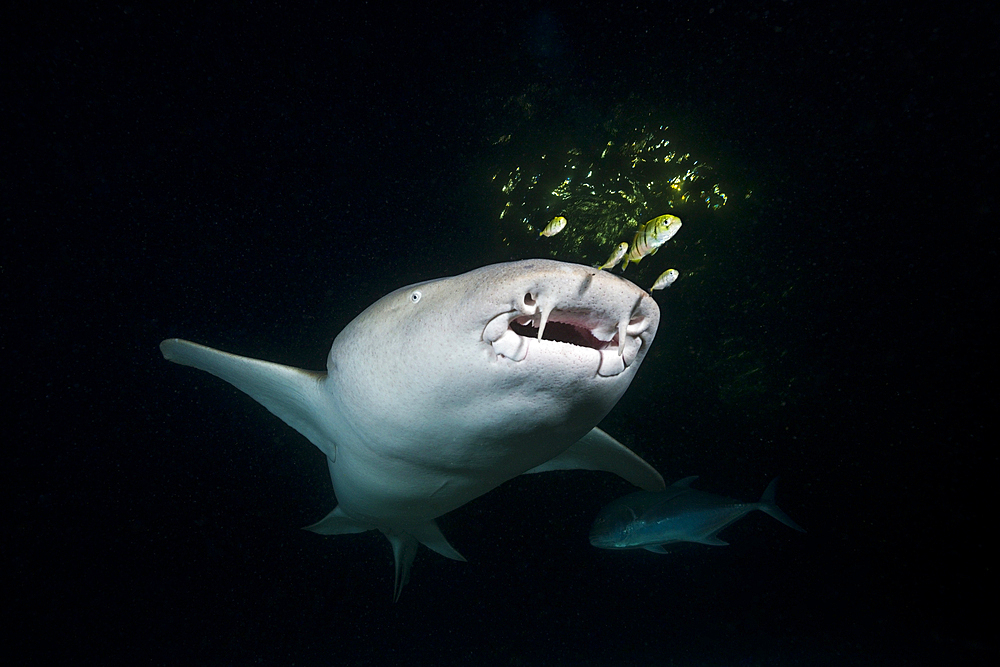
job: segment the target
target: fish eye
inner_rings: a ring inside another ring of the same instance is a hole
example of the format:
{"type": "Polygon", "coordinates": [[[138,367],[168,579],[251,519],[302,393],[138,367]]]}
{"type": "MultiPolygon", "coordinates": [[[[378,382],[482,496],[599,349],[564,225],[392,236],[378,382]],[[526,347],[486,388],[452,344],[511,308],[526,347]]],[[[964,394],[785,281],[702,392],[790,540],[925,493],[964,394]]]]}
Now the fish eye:
{"type": "Polygon", "coordinates": [[[414,290],[410,295],[410,299],[411,303],[416,303],[420,301],[422,294],[419,290],[414,290]]]}

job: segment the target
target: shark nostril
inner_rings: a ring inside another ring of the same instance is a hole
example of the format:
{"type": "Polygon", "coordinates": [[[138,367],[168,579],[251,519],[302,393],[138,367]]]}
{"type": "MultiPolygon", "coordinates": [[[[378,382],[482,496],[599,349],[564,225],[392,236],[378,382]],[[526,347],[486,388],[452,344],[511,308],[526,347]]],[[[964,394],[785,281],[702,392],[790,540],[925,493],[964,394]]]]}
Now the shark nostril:
{"type": "Polygon", "coordinates": [[[524,305],[530,307],[534,306],[536,303],[536,297],[531,293],[529,292],[524,295],[523,300],[524,305]]]}

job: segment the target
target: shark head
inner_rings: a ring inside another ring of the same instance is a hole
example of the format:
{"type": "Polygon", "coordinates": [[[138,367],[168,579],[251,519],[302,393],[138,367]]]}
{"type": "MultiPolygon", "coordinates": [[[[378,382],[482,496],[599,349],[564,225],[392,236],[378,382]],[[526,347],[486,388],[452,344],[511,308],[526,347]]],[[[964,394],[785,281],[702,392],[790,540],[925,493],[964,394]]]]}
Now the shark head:
{"type": "MultiPolygon", "coordinates": [[[[432,442],[435,454],[425,465],[439,466],[443,456],[470,477],[470,490],[486,483],[494,486],[552,458],[592,429],[612,408],[629,386],[655,335],[659,320],[659,308],[646,292],[618,276],[584,266],[537,259],[488,266],[454,277],[424,282],[399,289],[376,302],[345,328],[334,342],[328,360],[329,380],[354,431],[381,438],[380,452],[387,451],[382,433],[393,432],[392,450],[406,459],[421,458],[432,442]]],[[[440,505],[440,514],[472,499],[458,493],[452,501],[440,505]]]]}
{"type": "Polygon", "coordinates": [[[523,472],[577,468],[612,471],[645,488],[662,489],[662,478],[652,468],[595,426],[624,394],[657,333],[659,308],[646,292],[625,279],[591,267],[538,259],[487,266],[458,276],[423,282],[396,290],[369,306],[334,339],[324,375],[233,355],[177,339],[160,344],[166,359],[212,372],[249,394],[324,451],[339,506],[310,530],[328,535],[380,529],[393,544],[397,567],[397,597],[419,542],[451,558],[461,558],[437,530],[433,519],[464,504],[523,472]]]}

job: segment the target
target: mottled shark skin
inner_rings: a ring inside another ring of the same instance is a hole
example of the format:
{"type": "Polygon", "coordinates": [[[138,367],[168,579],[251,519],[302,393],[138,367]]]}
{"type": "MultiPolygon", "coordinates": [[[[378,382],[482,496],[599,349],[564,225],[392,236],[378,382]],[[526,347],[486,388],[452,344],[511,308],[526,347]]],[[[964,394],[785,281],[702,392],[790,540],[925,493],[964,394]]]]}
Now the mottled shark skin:
{"type": "Polygon", "coordinates": [[[729,544],[717,537],[718,532],[754,510],[761,510],[786,525],[798,531],[806,532],[775,504],[776,478],[769,484],[758,502],[747,503],[690,488],[697,475],[680,480],[661,492],[642,491],[631,493],[610,503],[600,511],[592,527],[590,541],[594,547],[609,549],[634,549],[641,548],[657,553],[666,553],[670,545],[685,542],[722,546],[729,544]]]}
{"type": "Polygon", "coordinates": [[[160,347],[165,359],[212,373],[245,392],[316,445],[325,455],[338,504],[330,514],[307,529],[326,535],[379,530],[391,541],[396,563],[395,600],[406,582],[419,542],[450,559],[465,560],[444,538],[434,520],[522,473],[564,469],[612,471],[645,490],[663,490],[664,480],[652,467],[596,426],[626,391],[655,337],[660,310],[646,292],[621,277],[590,267],[540,259],[490,265],[458,276],[419,283],[393,291],[362,312],[334,340],[324,374],[234,355],[179,339],[164,340],[160,347]]]}

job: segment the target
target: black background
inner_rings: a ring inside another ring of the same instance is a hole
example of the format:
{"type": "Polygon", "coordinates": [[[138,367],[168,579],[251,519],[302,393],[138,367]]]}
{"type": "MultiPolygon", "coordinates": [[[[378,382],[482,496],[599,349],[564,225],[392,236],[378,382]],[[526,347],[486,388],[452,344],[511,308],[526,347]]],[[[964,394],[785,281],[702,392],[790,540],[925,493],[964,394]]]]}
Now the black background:
{"type": "Polygon", "coordinates": [[[9,647],[21,663],[174,664],[737,664],[992,664],[996,661],[995,576],[996,364],[997,11],[984,2],[920,9],[869,3],[676,3],[640,5],[519,3],[435,9],[318,4],[99,4],[67,10],[16,2],[0,16],[0,215],[7,460],[12,518],[5,545],[9,647]],[[323,538],[297,529],[324,516],[334,503],[322,455],[246,397],[210,377],[164,363],[156,344],[175,335],[251,356],[319,370],[334,335],[368,304],[400,285],[517,257],[496,239],[493,174],[508,159],[492,142],[513,125],[510,100],[529,92],[548,101],[536,123],[581,138],[618,104],[652,107],[752,198],[730,205],[706,241],[724,272],[713,282],[678,284],[659,297],[665,320],[652,351],[628,393],[603,426],[673,479],[696,473],[705,489],[751,501],[780,473],[779,504],[809,532],[796,534],[761,514],[750,515],[723,535],[732,545],[671,554],[597,551],[585,539],[600,506],[631,489],[596,473],[556,473],[515,480],[441,519],[442,530],[470,562],[451,562],[422,548],[401,601],[391,603],[391,553],[377,534],[323,538]],[[719,340],[739,331],[783,379],[781,400],[720,389],[729,379],[719,340]]]}

